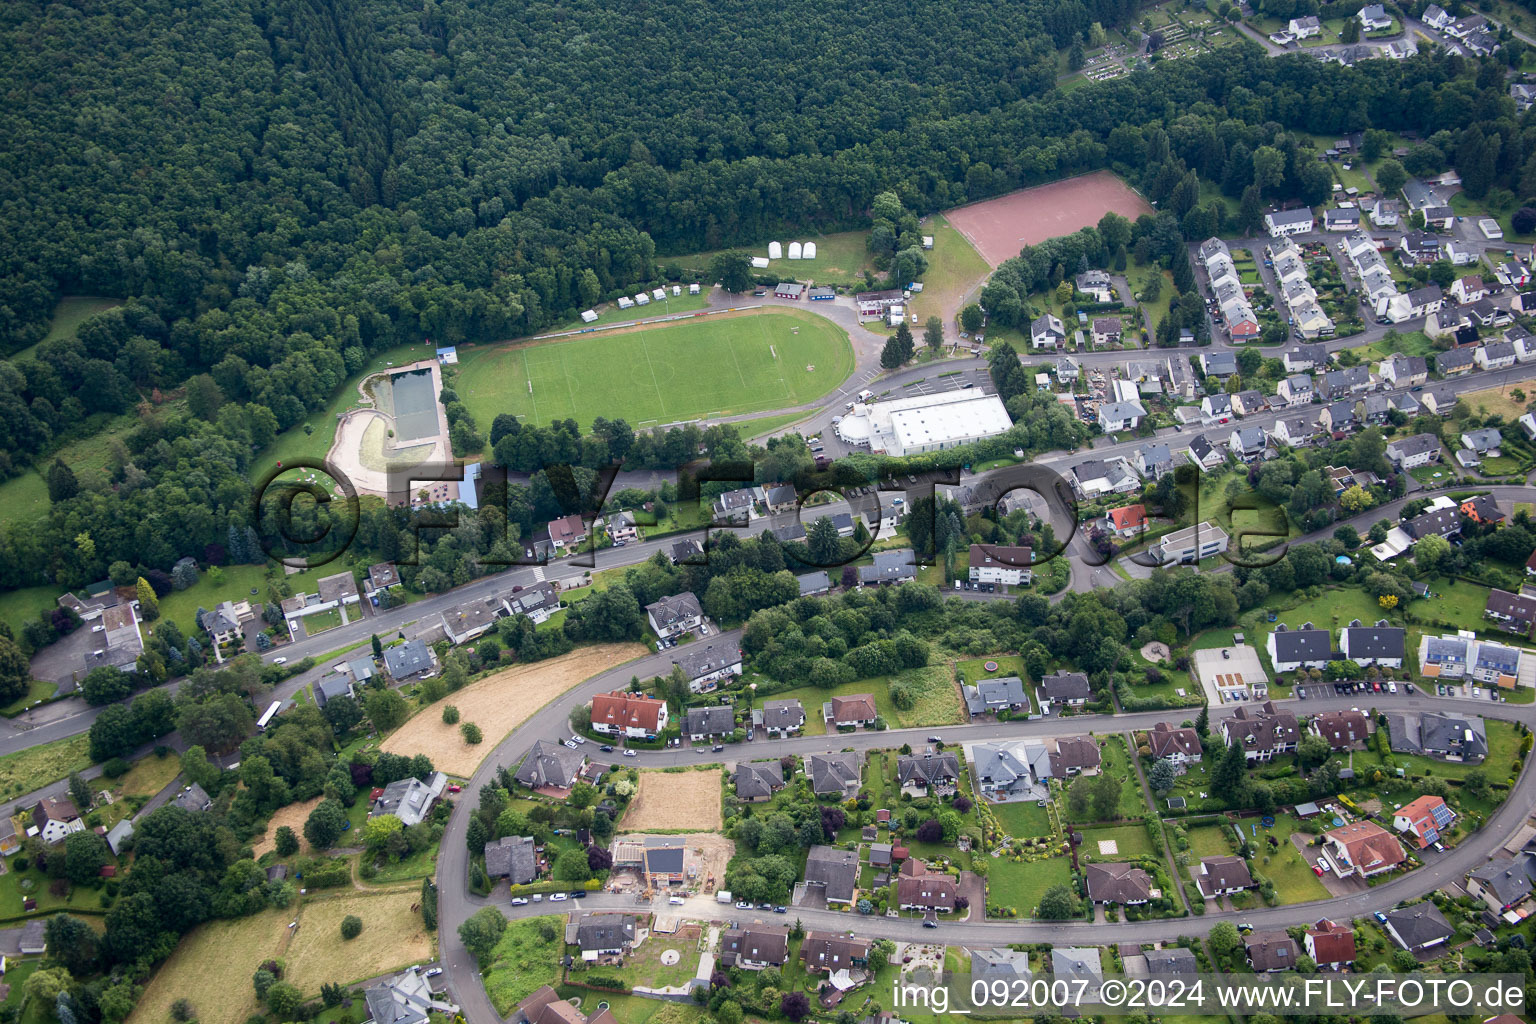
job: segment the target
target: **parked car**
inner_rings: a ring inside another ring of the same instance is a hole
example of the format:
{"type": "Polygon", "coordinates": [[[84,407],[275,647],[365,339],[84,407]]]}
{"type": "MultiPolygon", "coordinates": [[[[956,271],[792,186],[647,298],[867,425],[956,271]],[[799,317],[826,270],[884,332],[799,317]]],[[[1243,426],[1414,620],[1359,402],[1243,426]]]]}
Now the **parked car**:
{"type": "Polygon", "coordinates": [[[623,756],[628,757],[637,757],[637,752],[633,749],[627,749],[623,752],[623,756]]]}
{"type": "Polygon", "coordinates": [[[425,972],[425,977],[430,978],[436,977],[443,974],[443,967],[435,967],[425,972]]]}
{"type": "Polygon", "coordinates": [[[587,890],[577,890],[571,891],[569,895],[573,898],[578,899],[582,899],[586,898],[588,894],[587,890]]]}
{"type": "Polygon", "coordinates": [[[456,784],[451,784],[447,787],[447,791],[452,794],[456,794],[462,792],[462,785],[454,783],[456,784]]]}
{"type": "Polygon", "coordinates": [[[557,892],[549,895],[549,899],[551,902],[564,901],[568,898],[567,894],[563,892],[557,892]]]}
{"type": "Polygon", "coordinates": [[[599,749],[603,752],[613,752],[614,748],[611,744],[602,744],[599,749]]]}
{"type": "Polygon", "coordinates": [[[1387,923],[1388,917],[1384,912],[1377,910],[1373,915],[1377,921],[1383,924],[1387,923]]]}
{"type": "Polygon", "coordinates": [[[930,919],[925,919],[922,924],[924,928],[937,929],[938,925],[937,921],[930,919]]]}
{"type": "Polygon", "coordinates": [[[734,905],[738,909],[752,909],[753,905],[749,902],[745,901],[739,901],[734,905]]]}
{"type": "Polygon", "coordinates": [[[286,664],[288,659],[285,657],[278,657],[274,658],[272,663],[275,665],[281,665],[286,664]]]}
{"type": "Polygon", "coordinates": [[[518,906],[528,905],[529,901],[527,898],[520,897],[516,897],[511,900],[511,905],[518,906]]]}

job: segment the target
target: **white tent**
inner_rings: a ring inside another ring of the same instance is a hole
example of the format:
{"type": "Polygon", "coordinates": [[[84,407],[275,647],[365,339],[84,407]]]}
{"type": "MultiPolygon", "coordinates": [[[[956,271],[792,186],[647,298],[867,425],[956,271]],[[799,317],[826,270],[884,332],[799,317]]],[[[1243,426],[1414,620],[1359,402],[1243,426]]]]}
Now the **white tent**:
{"type": "Polygon", "coordinates": [[[753,267],[759,269],[766,269],[769,265],[769,259],[762,257],[753,257],[751,262],[753,267]]]}
{"type": "Polygon", "coordinates": [[[817,250],[816,242],[808,242],[804,244],[803,253],[803,259],[812,259],[816,258],[817,250]]]}
{"type": "Polygon", "coordinates": [[[598,319],[598,315],[595,310],[590,310],[590,309],[581,313],[581,318],[583,322],[590,323],[598,319]]]}
{"type": "Polygon", "coordinates": [[[641,306],[649,304],[650,300],[650,296],[644,292],[640,292],[635,295],[635,300],[636,304],[641,306]]]}
{"type": "Polygon", "coordinates": [[[769,242],[768,249],[768,259],[773,259],[782,258],[782,248],[781,243],[777,241],[769,242]]]}
{"type": "Polygon", "coordinates": [[[700,294],[700,285],[697,283],[693,283],[689,285],[689,295],[695,295],[700,294]]]}
{"type": "Polygon", "coordinates": [[[658,287],[652,291],[652,296],[655,300],[660,301],[664,300],[666,297],[665,289],[658,287]]]}
{"type": "Polygon", "coordinates": [[[677,296],[681,295],[681,286],[676,284],[672,285],[672,295],[677,296]]]}
{"type": "Polygon", "coordinates": [[[799,260],[802,256],[802,247],[800,242],[790,242],[788,249],[788,254],[787,258],[791,260],[799,260]]]}
{"type": "Polygon", "coordinates": [[[617,304],[620,309],[627,309],[632,308],[635,304],[633,300],[626,296],[622,296],[617,299],[617,304]]]}

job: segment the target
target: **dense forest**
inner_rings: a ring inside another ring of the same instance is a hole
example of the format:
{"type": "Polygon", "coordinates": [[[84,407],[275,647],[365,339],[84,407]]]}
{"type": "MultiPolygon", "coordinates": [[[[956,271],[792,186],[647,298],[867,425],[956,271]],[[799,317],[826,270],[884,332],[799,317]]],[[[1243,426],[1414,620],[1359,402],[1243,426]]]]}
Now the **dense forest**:
{"type": "MultiPolygon", "coordinates": [[[[0,350],[14,353],[39,340],[59,294],[105,294],[128,303],[84,322],[76,339],[51,341],[0,365],[0,477],[47,459],[54,445],[108,413],[138,410],[143,423],[111,452],[104,491],[51,472],[49,521],[0,535],[0,587],[97,579],[122,551],[164,571],[180,556],[238,559],[246,533],[253,454],[324,405],[369,356],[402,342],[483,340],[525,334],[662,273],[657,255],[759,241],[780,227],[827,228],[860,224],[879,190],[921,213],[1093,168],[1113,167],[1159,203],[1159,215],[1032,251],[1005,267],[991,297],[1004,307],[1088,259],[1113,264],[1129,255],[1170,265],[1179,294],[1159,338],[1172,334],[1192,292],[1180,241],[1252,223],[1266,202],[1326,196],[1327,178],[1298,134],[1376,128],[1415,134],[1408,171],[1458,167],[1471,194],[1536,195],[1536,130],[1517,118],[1499,66],[1428,55],[1349,68],[1242,47],[1067,92],[1053,90],[1056,47],[1127,16],[1127,3],[925,4],[860,13],[795,2],[760,8],[728,3],[608,10],[596,6],[336,3],[234,1],[186,7],[148,0],[128,11],[97,3],[5,5],[0,20],[9,55],[0,125],[11,139],[0,165],[0,350]],[[157,403],[184,393],[186,412],[157,403]],[[1238,201],[1235,214],[1212,191],[1238,201]]],[[[632,441],[627,427],[593,443],[583,424],[536,425],[525,440],[480,423],[523,464],[534,450],[574,450],[590,465],[617,440],[660,462],[690,439],[632,441]]],[[[527,524],[542,503],[532,491],[511,518],[527,524]]],[[[720,437],[711,451],[738,455],[740,442],[720,437]]]]}

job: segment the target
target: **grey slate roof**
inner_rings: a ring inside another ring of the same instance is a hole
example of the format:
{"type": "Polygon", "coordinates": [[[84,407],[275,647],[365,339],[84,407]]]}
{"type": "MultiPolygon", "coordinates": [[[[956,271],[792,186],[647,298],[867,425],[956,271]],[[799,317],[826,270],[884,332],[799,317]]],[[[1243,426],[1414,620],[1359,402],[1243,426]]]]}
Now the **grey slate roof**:
{"type": "Polygon", "coordinates": [[[856,787],[860,784],[861,776],[858,753],[850,752],[837,752],[825,754],[812,754],[806,763],[806,773],[811,778],[813,791],[818,794],[844,793],[849,786],[856,787]]]}
{"type": "Polygon", "coordinates": [[[689,735],[722,736],[730,734],[734,729],[734,715],[732,707],[728,705],[717,705],[703,708],[688,708],[686,715],[685,732],[689,735]]]}
{"type": "Polygon", "coordinates": [[[1456,933],[1435,904],[1426,902],[1387,912],[1388,924],[1409,950],[1420,949],[1439,940],[1447,939],[1456,933]]]}
{"type": "Polygon", "coordinates": [[[777,761],[738,762],[734,773],[733,780],[740,798],[750,800],[765,798],[784,786],[782,769],[777,761]]]}
{"type": "Polygon", "coordinates": [[[558,788],[569,788],[585,760],[583,753],[566,747],[560,742],[537,740],[514,776],[518,782],[535,789],[547,786],[558,788]]]}
{"type": "Polygon", "coordinates": [[[855,889],[859,867],[859,858],[857,852],[822,845],[812,846],[808,854],[805,871],[806,882],[824,886],[826,898],[830,901],[851,901],[855,889]]]}
{"type": "Polygon", "coordinates": [[[537,861],[533,839],[529,837],[507,836],[484,845],[486,872],[490,878],[507,877],[511,884],[522,885],[533,881],[537,873],[537,861]]]}
{"type": "Polygon", "coordinates": [[[384,653],[384,660],[391,676],[400,678],[416,674],[427,670],[431,667],[433,656],[429,647],[420,638],[409,640],[398,646],[387,648],[384,653]]]}

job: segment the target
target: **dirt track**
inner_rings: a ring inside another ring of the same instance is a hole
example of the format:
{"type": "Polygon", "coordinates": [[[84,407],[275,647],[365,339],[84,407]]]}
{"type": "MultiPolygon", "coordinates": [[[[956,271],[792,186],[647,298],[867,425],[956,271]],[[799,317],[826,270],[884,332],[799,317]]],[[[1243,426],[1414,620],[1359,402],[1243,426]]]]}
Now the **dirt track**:
{"type": "Polygon", "coordinates": [[[949,211],[945,218],[964,235],[993,268],[1018,254],[1022,247],[1075,232],[1081,228],[1096,224],[1105,212],[1115,211],[1131,219],[1152,211],[1145,201],[1114,174],[1104,171],[1038,186],[949,211]]]}

